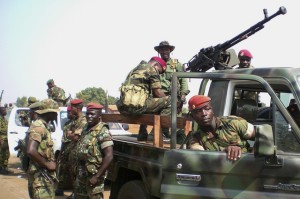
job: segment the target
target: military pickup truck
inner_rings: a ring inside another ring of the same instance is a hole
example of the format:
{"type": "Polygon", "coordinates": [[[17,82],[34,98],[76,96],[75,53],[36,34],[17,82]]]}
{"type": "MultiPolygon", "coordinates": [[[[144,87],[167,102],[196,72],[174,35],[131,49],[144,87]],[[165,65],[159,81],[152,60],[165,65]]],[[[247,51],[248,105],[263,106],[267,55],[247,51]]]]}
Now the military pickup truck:
{"type": "Polygon", "coordinates": [[[203,73],[174,73],[171,85],[177,85],[178,77],[202,79],[198,93],[208,95],[212,98],[211,102],[216,116],[238,115],[244,118],[256,127],[256,137],[252,144],[252,152],[242,154],[240,159],[233,162],[228,160],[224,151],[202,151],[186,149],[186,144],[192,132],[197,129],[197,125],[193,124],[188,118],[177,117],[176,100],[176,86],[172,88],[172,115],[168,119],[155,115],[144,115],[138,118],[123,117],[119,115],[111,116],[107,115],[103,117],[104,121],[141,124],[145,123],[154,125],[154,142],[138,142],[136,138],[114,137],[114,158],[109,170],[107,178],[111,185],[110,199],[152,199],[156,198],[171,199],[222,198],[300,198],[300,139],[299,118],[293,116],[287,109],[292,101],[296,103],[296,109],[300,107],[300,68],[257,68],[255,69],[241,69],[221,70],[203,73]],[[171,143],[163,143],[160,134],[160,126],[171,126],[171,143]],[[176,135],[177,128],[182,128],[187,135],[185,141],[181,144],[177,144],[176,135]]]}

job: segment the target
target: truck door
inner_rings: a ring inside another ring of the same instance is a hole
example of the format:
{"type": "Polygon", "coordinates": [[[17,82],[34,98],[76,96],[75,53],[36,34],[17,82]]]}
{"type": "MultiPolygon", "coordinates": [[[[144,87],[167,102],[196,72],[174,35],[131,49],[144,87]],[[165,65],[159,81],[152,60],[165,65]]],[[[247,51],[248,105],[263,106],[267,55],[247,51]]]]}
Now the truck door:
{"type": "MultiPolygon", "coordinates": [[[[276,86],[271,87],[266,81],[259,77],[255,77],[251,80],[251,74],[247,77],[240,79],[243,82],[238,82],[238,76],[232,75],[226,79],[231,79],[228,85],[226,102],[226,108],[231,107],[235,98],[235,88],[239,87],[240,89],[251,88],[253,92],[262,93],[266,94],[270,102],[263,107],[257,107],[261,116],[265,110],[269,111],[269,118],[258,118],[250,122],[257,126],[257,135],[254,146],[254,152],[243,153],[240,159],[233,162],[228,160],[224,151],[200,151],[185,149],[174,149],[165,152],[162,171],[161,198],[169,199],[184,198],[192,199],[199,198],[288,198],[299,198],[300,190],[300,151],[299,132],[299,128],[296,123],[286,109],[284,93],[288,94],[291,99],[294,95],[292,91],[287,89],[290,85],[282,86],[277,86],[278,91],[274,92],[276,86]]],[[[213,74],[202,74],[198,76],[217,79],[225,77],[213,74]]],[[[230,113],[225,111],[223,115],[229,115],[230,113]]]]}

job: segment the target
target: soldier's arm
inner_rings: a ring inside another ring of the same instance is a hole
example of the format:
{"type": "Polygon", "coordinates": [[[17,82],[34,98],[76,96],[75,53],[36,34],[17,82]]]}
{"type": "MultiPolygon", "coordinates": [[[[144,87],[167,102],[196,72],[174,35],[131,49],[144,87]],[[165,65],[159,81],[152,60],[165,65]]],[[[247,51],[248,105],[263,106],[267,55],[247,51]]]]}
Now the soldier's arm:
{"type": "Polygon", "coordinates": [[[29,138],[26,152],[30,159],[41,167],[46,169],[52,171],[56,169],[56,163],[52,161],[48,161],[38,153],[38,147],[40,143],[38,141],[34,140],[31,138],[29,138]]]}
{"type": "Polygon", "coordinates": [[[164,92],[159,88],[154,88],[152,89],[153,97],[156,98],[161,98],[166,96],[164,92]]]}

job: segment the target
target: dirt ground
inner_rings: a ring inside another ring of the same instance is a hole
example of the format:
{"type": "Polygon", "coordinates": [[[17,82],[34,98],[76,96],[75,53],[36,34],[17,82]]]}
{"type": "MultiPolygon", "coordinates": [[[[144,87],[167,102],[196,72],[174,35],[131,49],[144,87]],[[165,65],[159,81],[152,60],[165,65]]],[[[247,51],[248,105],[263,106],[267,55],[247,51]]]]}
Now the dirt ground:
{"type": "MultiPolygon", "coordinates": [[[[15,156],[11,156],[9,160],[9,164],[8,166],[9,170],[13,172],[12,174],[8,175],[0,175],[0,183],[1,181],[0,190],[0,199],[29,199],[29,197],[27,187],[27,180],[26,173],[23,173],[25,172],[21,170],[21,165],[19,160],[20,159],[15,156]]],[[[54,197],[57,199],[63,199],[70,195],[71,194],[71,190],[67,191],[65,191],[65,196],[54,197]]],[[[109,187],[106,187],[106,190],[104,194],[104,199],[109,199],[109,187]]]]}

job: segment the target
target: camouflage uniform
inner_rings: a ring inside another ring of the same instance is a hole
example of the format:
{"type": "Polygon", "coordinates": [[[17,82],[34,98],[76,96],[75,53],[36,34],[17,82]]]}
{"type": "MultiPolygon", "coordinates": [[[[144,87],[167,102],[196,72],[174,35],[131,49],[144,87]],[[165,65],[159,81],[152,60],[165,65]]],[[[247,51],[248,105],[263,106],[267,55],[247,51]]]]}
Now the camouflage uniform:
{"type": "Polygon", "coordinates": [[[48,88],[47,90],[48,98],[51,99],[55,100],[58,104],[60,106],[64,106],[65,104],[65,102],[64,102],[66,99],[65,95],[65,91],[62,88],[55,86],[51,88],[48,88]]]}
{"type": "Polygon", "coordinates": [[[61,153],[59,157],[59,167],[58,172],[59,170],[58,176],[59,182],[57,186],[57,189],[61,189],[62,190],[68,185],[70,185],[70,182],[67,180],[71,180],[70,175],[69,165],[70,167],[69,160],[70,149],[71,139],[70,141],[67,137],[67,134],[70,129],[71,124],[71,120],[68,120],[63,127],[63,133],[61,149],[61,153]]]}
{"type": "Polygon", "coordinates": [[[87,125],[84,127],[79,141],[78,141],[76,149],[77,153],[77,170],[75,186],[75,199],[96,199],[103,198],[104,186],[104,182],[106,175],[103,175],[102,177],[95,186],[89,186],[89,179],[98,172],[102,162],[102,150],[107,147],[113,146],[113,143],[111,135],[108,129],[109,128],[107,124],[102,122],[100,122],[89,130],[87,125]]]}
{"type": "MultiPolygon", "coordinates": [[[[39,142],[38,151],[41,156],[50,161],[54,161],[54,159],[53,142],[51,138],[50,129],[45,121],[41,119],[36,119],[31,125],[29,130],[30,132],[29,138],[34,140],[38,142],[39,142]]],[[[55,185],[53,184],[44,177],[39,170],[32,162],[31,160],[30,160],[28,172],[28,179],[34,198],[54,198],[55,196],[55,185]]],[[[54,178],[56,178],[56,173],[54,172],[49,172],[50,175],[54,178]]]]}
{"type": "MultiPolygon", "coordinates": [[[[166,71],[162,74],[160,76],[161,80],[161,84],[163,92],[167,95],[171,95],[171,88],[172,74],[175,72],[184,72],[184,69],[182,64],[176,59],[169,59],[167,62],[167,67],[166,71]]],[[[179,78],[178,85],[178,95],[179,99],[182,95],[188,95],[190,91],[189,91],[188,87],[188,83],[186,78],[179,78]]]]}
{"type": "Polygon", "coordinates": [[[145,113],[158,113],[166,115],[169,115],[171,112],[171,101],[170,97],[154,98],[153,99],[152,89],[158,88],[162,88],[160,78],[159,72],[155,70],[155,68],[150,65],[145,61],[141,61],[140,63],[127,77],[124,84],[128,84],[129,81],[131,85],[132,84],[137,85],[141,87],[150,94],[149,95],[149,96],[145,103],[146,110],[145,113]]]}
{"type": "Polygon", "coordinates": [[[3,116],[0,115],[0,139],[2,140],[2,144],[0,144],[0,169],[1,171],[3,167],[4,168],[6,169],[8,164],[8,160],[10,156],[9,149],[7,134],[8,123],[7,119],[3,116]]]}
{"type": "Polygon", "coordinates": [[[247,121],[242,118],[234,116],[225,116],[221,117],[216,117],[216,131],[214,134],[202,131],[201,129],[193,134],[189,144],[189,148],[197,148],[200,144],[205,150],[216,151],[224,151],[224,149],[230,145],[240,146],[243,153],[244,152],[248,152],[249,147],[249,143],[247,141],[248,136],[253,130],[253,125],[248,123],[247,121]]]}
{"type": "Polygon", "coordinates": [[[76,132],[76,130],[81,129],[86,125],[87,121],[86,122],[86,117],[83,115],[74,121],[70,121],[64,128],[63,144],[62,155],[60,160],[59,179],[60,183],[58,185],[58,189],[64,189],[62,188],[66,186],[66,184],[70,185],[70,183],[69,179],[71,179],[71,184],[75,183],[72,181],[75,179],[76,171],[77,156],[76,151],[76,147],[77,143],[76,141],[72,141],[67,138],[67,135],[68,131],[74,131],[74,135],[75,134],[81,135],[81,132],[76,132]]]}

